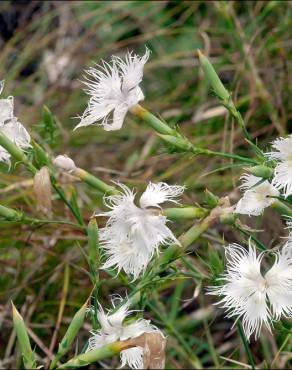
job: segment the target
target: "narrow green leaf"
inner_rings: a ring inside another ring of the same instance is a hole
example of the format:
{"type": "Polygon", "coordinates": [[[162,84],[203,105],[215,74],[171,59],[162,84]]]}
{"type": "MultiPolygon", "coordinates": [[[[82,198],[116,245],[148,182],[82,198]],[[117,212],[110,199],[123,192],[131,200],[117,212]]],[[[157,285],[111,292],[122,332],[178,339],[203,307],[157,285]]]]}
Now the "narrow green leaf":
{"type": "Polygon", "coordinates": [[[23,360],[24,365],[26,369],[35,369],[37,368],[34,354],[31,348],[29,337],[23,319],[12,302],[11,301],[12,306],[13,322],[14,328],[16,332],[17,337],[21,352],[23,360]]]}

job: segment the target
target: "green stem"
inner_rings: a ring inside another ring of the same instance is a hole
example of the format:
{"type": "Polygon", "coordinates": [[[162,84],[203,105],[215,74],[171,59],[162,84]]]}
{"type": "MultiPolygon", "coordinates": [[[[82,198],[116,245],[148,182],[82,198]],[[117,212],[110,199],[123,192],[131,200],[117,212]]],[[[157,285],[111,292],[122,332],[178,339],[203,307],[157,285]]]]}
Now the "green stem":
{"type": "Polygon", "coordinates": [[[103,193],[111,195],[120,193],[114,188],[114,187],[107,184],[101,180],[84,170],[80,168],[78,168],[74,171],[74,175],[78,177],[80,180],[84,182],[103,193]]]}
{"type": "Polygon", "coordinates": [[[282,216],[287,216],[292,217],[292,211],[290,207],[289,207],[285,204],[279,200],[275,200],[271,206],[274,209],[282,216]]]}
{"type": "Polygon", "coordinates": [[[195,219],[205,217],[209,212],[209,211],[203,208],[197,207],[184,207],[180,208],[167,208],[162,211],[163,213],[168,219],[173,220],[174,220],[195,219]]]}
{"type": "MultiPolygon", "coordinates": [[[[34,174],[36,174],[38,170],[29,160],[23,151],[19,148],[10,140],[4,135],[0,133],[0,145],[10,153],[12,157],[21,162],[25,164],[28,169],[34,174]]],[[[84,226],[84,222],[80,216],[71,205],[69,201],[67,200],[65,195],[62,189],[56,184],[56,180],[54,174],[53,175],[51,171],[51,177],[52,185],[60,197],[66,205],[70,210],[80,225],[84,226]]]]}
{"type": "Polygon", "coordinates": [[[165,123],[160,120],[144,108],[139,105],[135,105],[131,110],[133,114],[143,120],[158,133],[158,136],[181,151],[186,152],[190,152],[197,155],[217,156],[240,161],[246,163],[254,164],[258,164],[258,162],[254,160],[234,154],[221,152],[212,151],[210,150],[201,148],[194,145],[186,138],[179,133],[174,129],[171,128],[165,123]]]}
{"type": "Polygon", "coordinates": [[[97,349],[81,354],[75,357],[64,364],[58,367],[58,369],[63,369],[81,367],[86,366],[90,364],[104,359],[109,358],[117,354],[121,351],[125,349],[133,347],[135,345],[127,345],[127,341],[123,342],[119,341],[121,342],[116,342],[109,344],[97,349]]]}
{"type": "Polygon", "coordinates": [[[145,121],[151,127],[157,132],[160,134],[165,135],[169,135],[174,136],[177,134],[176,131],[163,122],[154,115],[144,108],[139,105],[136,105],[130,109],[131,113],[145,121]]]}
{"type": "Polygon", "coordinates": [[[15,145],[12,141],[7,138],[4,134],[0,133],[0,146],[7,150],[11,155],[14,158],[18,161],[24,163],[30,171],[34,174],[38,171],[37,170],[31,163],[26,156],[24,152],[15,145]]]}
{"type": "Polygon", "coordinates": [[[237,321],[237,325],[238,331],[243,343],[248,359],[251,366],[253,370],[255,369],[255,363],[249,345],[247,341],[241,324],[240,321],[237,321]]]}
{"type": "Polygon", "coordinates": [[[23,214],[20,212],[16,211],[13,209],[0,205],[0,216],[7,220],[12,221],[19,221],[23,219],[23,214]]]}

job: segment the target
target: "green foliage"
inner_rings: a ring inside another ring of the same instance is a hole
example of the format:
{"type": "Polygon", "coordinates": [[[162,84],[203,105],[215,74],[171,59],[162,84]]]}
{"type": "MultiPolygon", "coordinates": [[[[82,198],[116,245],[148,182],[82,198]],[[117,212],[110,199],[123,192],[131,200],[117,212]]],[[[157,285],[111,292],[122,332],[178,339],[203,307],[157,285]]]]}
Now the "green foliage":
{"type": "MultiPolygon", "coordinates": [[[[14,96],[17,115],[35,139],[26,158],[38,168],[50,164],[53,156],[64,152],[73,158],[77,166],[85,169],[84,178],[58,173],[52,181],[57,187],[52,196],[53,208],[52,219],[46,219],[37,209],[32,184],[32,176],[20,163],[26,160],[19,152],[10,170],[1,164],[0,203],[14,212],[20,212],[32,218],[29,222],[20,217],[10,222],[0,220],[0,256],[1,262],[0,301],[4,314],[10,297],[26,312],[24,316],[41,344],[35,346],[36,355],[48,366],[48,356],[42,351],[53,346],[52,353],[59,351],[51,340],[57,324],[61,297],[63,264],[70,263],[72,274],[64,314],[60,319],[57,337],[61,340],[62,361],[68,361],[85,350],[88,337],[88,326],[82,326],[68,339],[67,331],[81,305],[91,294],[93,277],[82,254],[88,252],[92,266],[96,257],[97,224],[91,223],[91,232],[86,226],[95,210],[104,210],[102,199],[105,188],[108,195],[116,192],[110,180],[121,180],[140,191],[148,181],[185,184],[187,188],[182,203],[198,210],[202,218],[217,206],[218,197],[232,194],[231,202],[235,205],[240,193],[235,191],[240,175],[255,164],[240,162],[233,158],[197,155],[183,152],[188,146],[183,139],[187,138],[195,147],[256,159],[259,165],[273,167],[273,163],[262,156],[272,139],[282,131],[291,132],[291,86],[289,77],[291,73],[291,7],[289,2],[277,1],[264,2],[148,1],[99,2],[95,1],[53,2],[38,2],[39,9],[26,20],[31,4],[22,13],[22,22],[7,41],[2,43],[0,55],[1,75],[6,81],[5,94],[14,96]],[[143,52],[145,43],[151,50],[151,57],[146,66],[142,86],[145,96],[144,107],[162,120],[151,121],[167,135],[179,129],[181,138],[158,138],[144,120],[128,114],[122,130],[114,132],[106,132],[94,126],[81,130],[71,131],[76,123],[75,117],[82,114],[88,101],[80,80],[85,69],[113,54],[122,55],[128,49],[143,52]],[[45,60],[48,52],[54,52],[50,73],[57,71],[56,63],[64,56],[69,61],[55,79],[51,79],[45,60]],[[198,47],[212,65],[212,78],[207,81],[196,57],[198,47]],[[228,95],[234,100],[228,114],[222,109],[221,102],[228,95]],[[241,116],[252,139],[247,142],[238,123],[241,116]]],[[[233,241],[240,243],[251,237],[259,250],[271,249],[282,242],[283,230],[275,210],[281,214],[290,214],[291,199],[282,200],[260,218],[244,218],[241,224],[227,218],[218,220],[209,227],[200,227],[201,220],[190,218],[173,219],[169,225],[176,235],[182,235],[191,228],[191,238],[196,237],[182,257],[177,248],[166,248],[170,255],[160,255],[145,283],[136,287],[122,274],[115,278],[116,272],[99,271],[98,288],[93,294],[107,308],[110,294],[127,292],[135,304],[134,309],[145,309],[147,315],[168,337],[166,368],[194,368],[198,357],[203,368],[225,368],[246,368],[252,365],[251,351],[257,367],[288,367],[292,341],[286,340],[291,328],[287,321],[275,324],[274,338],[266,336],[266,352],[262,341],[248,345],[239,332],[230,332],[232,322],[223,318],[225,313],[213,307],[214,300],[205,294],[205,285],[218,284],[217,278],[224,269],[223,245],[233,241]]],[[[15,368],[22,349],[13,346],[12,323],[6,317],[1,325],[0,365],[15,368]]],[[[2,2],[0,10],[4,20],[7,9],[14,7],[13,2],[2,2]]],[[[103,362],[110,368],[117,368],[117,355],[103,362]]],[[[265,168],[255,166],[252,171],[255,175],[264,173],[265,168]]],[[[103,228],[105,220],[98,216],[98,227],[103,228]]],[[[17,16],[12,12],[6,16],[17,21],[17,16]]],[[[34,359],[28,355],[29,366],[34,365],[34,359]]],[[[79,358],[78,367],[87,362],[79,358]]]]}
{"type": "Polygon", "coordinates": [[[43,106],[42,115],[42,119],[40,123],[36,125],[36,129],[37,131],[40,135],[44,143],[45,143],[50,146],[49,147],[53,149],[57,147],[60,142],[61,136],[59,127],[58,127],[56,119],[50,110],[47,106],[43,106]]]}

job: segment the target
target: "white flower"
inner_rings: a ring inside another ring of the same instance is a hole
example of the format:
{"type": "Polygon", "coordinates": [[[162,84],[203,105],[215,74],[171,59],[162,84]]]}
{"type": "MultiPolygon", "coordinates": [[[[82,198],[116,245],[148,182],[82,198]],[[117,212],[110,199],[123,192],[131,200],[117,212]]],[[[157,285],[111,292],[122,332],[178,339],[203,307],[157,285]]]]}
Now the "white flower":
{"type": "Polygon", "coordinates": [[[283,190],[285,198],[292,194],[292,135],[290,135],[286,138],[278,138],[272,143],[272,147],[276,150],[266,154],[272,159],[278,161],[274,171],[274,177],[272,181],[272,185],[274,185],[278,190],[283,190]]]}
{"type": "MultiPolygon", "coordinates": [[[[102,307],[100,305],[97,317],[101,327],[98,331],[91,331],[92,336],[89,340],[89,345],[87,351],[90,351],[101,347],[107,344],[120,340],[124,340],[136,338],[144,333],[158,332],[163,336],[159,329],[151,324],[150,320],[139,319],[130,323],[124,323],[125,318],[134,312],[129,310],[129,302],[127,302],[113,313],[105,313],[102,307]]],[[[129,349],[121,351],[120,355],[123,368],[127,363],[131,368],[138,369],[143,369],[143,363],[144,349],[141,347],[134,347],[129,349]]],[[[115,310],[115,302],[113,301],[113,306],[115,310]]]]}
{"type": "Polygon", "coordinates": [[[108,259],[103,266],[103,268],[117,267],[119,271],[123,269],[127,274],[133,275],[133,280],[137,279],[141,272],[145,270],[153,255],[158,249],[159,245],[164,245],[170,243],[179,243],[169,228],[166,226],[167,218],[161,214],[160,208],[160,204],[164,202],[169,201],[177,203],[175,198],[182,194],[184,188],[180,186],[170,186],[165,183],[160,183],[156,184],[150,183],[140,198],[140,208],[134,202],[136,194],[125,185],[119,184],[122,190],[121,194],[110,196],[105,199],[105,203],[110,209],[110,211],[97,215],[109,217],[105,227],[100,232],[100,236],[101,244],[106,252],[108,259]]]}
{"type": "MultiPolygon", "coordinates": [[[[24,127],[20,122],[18,122],[16,118],[13,118],[2,126],[1,128],[0,126],[0,133],[5,135],[9,139],[17,146],[21,149],[27,149],[31,147],[30,142],[30,136],[24,127]]],[[[4,148],[0,146],[0,160],[9,164],[11,155],[4,148]]]]}
{"type": "MultiPolygon", "coordinates": [[[[13,98],[14,97],[10,96],[6,99],[0,99],[0,126],[1,128],[4,124],[6,120],[7,121],[13,118],[13,111],[14,107],[13,98]]],[[[0,81],[0,94],[1,94],[4,88],[4,81],[0,81]]]]}
{"type": "MultiPolygon", "coordinates": [[[[21,149],[26,149],[30,147],[30,136],[22,124],[18,121],[13,112],[14,108],[13,97],[11,96],[6,99],[0,99],[0,134],[4,134],[9,139],[17,146],[21,149]]],[[[0,162],[5,162],[9,164],[11,155],[4,148],[0,146],[0,162]]],[[[4,86],[4,81],[0,81],[0,94],[2,93],[4,86]]]]}
{"type": "Polygon", "coordinates": [[[261,264],[264,254],[262,253],[257,256],[255,248],[250,244],[248,250],[239,245],[234,244],[230,245],[226,248],[227,270],[220,280],[224,280],[224,285],[220,287],[213,287],[209,288],[209,294],[223,296],[222,300],[218,303],[227,310],[227,317],[236,317],[242,319],[243,328],[248,339],[254,332],[256,338],[258,338],[263,324],[271,331],[272,322],[281,318],[281,316],[288,317],[292,317],[292,249],[291,243],[286,243],[282,250],[274,253],[275,261],[272,267],[263,276],[261,272],[261,264]]]}
{"type": "Polygon", "coordinates": [[[149,57],[150,51],[146,48],[145,54],[141,57],[129,51],[124,60],[116,56],[112,56],[112,65],[103,61],[99,69],[91,68],[86,72],[90,77],[85,83],[88,88],[86,92],[90,97],[88,105],[82,116],[80,123],[75,128],[83,126],[87,126],[96,122],[100,121],[99,125],[103,126],[106,131],[121,129],[126,114],[129,109],[134,106],[140,101],[144,99],[144,95],[139,85],[141,83],[143,75],[143,68],[149,57]]]}
{"type": "Polygon", "coordinates": [[[276,197],[280,195],[279,191],[271,184],[268,181],[250,174],[245,174],[241,177],[242,181],[242,184],[239,188],[245,191],[242,197],[237,204],[235,209],[235,213],[242,214],[252,215],[257,216],[263,213],[264,209],[272,204],[276,200],[272,197],[276,197]]]}

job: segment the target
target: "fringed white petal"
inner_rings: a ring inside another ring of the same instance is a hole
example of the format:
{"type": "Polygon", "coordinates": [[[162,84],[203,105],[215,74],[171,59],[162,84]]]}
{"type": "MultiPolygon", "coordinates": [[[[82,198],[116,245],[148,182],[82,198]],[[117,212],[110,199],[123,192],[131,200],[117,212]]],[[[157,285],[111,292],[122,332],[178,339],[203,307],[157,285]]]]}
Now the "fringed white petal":
{"type": "Polygon", "coordinates": [[[280,252],[275,253],[275,257],[276,259],[271,269],[267,272],[265,276],[267,283],[267,294],[271,304],[274,316],[278,321],[282,315],[285,317],[292,317],[292,248],[291,243],[289,240],[280,252]]]}
{"type": "Polygon", "coordinates": [[[6,99],[0,99],[0,127],[4,125],[5,122],[10,120],[13,119],[14,115],[13,113],[14,107],[14,101],[12,96],[11,96],[6,99]]]}
{"type": "Polygon", "coordinates": [[[4,148],[0,146],[0,162],[3,162],[9,165],[9,167],[11,163],[10,160],[11,156],[4,148]]]}
{"type": "Polygon", "coordinates": [[[133,243],[121,242],[122,243],[108,244],[103,244],[107,258],[106,262],[102,266],[103,269],[117,268],[119,273],[123,269],[127,275],[132,276],[134,281],[144,272],[150,261],[152,256],[147,250],[139,248],[133,243]]]}
{"type": "Polygon", "coordinates": [[[243,328],[248,339],[254,333],[257,338],[264,322],[269,329],[270,313],[266,301],[265,281],[261,274],[260,267],[263,254],[257,256],[255,249],[250,243],[249,251],[239,245],[232,244],[226,249],[227,267],[227,272],[221,277],[225,285],[218,287],[210,287],[208,294],[224,296],[218,304],[222,307],[226,309],[228,317],[241,317],[243,324],[243,328]]]}
{"type": "MultiPolygon", "coordinates": [[[[123,269],[127,274],[132,275],[134,280],[144,271],[155,253],[157,253],[160,245],[179,243],[172,232],[166,225],[167,221],[166,217],[150,209],[146,209],[137,207],[134,202],[136,194],[125,185],[119,184],[122,190],[121,194],[110,196],[105,198],[105,204],[111,210],[97,215],[109,217],[105,227],[100,230],[100,239],[101,245],[104,249],[107,256],[107,260],[103,266],[103,268],[117,267],[119,271],[123,269]]],[[[176,201],[173,198],[179,195],[182,191],[183,187],[173,187],[160,183],[163,185],[158,187],[153,186],[151,192],[155,203],[168,200],[176,201]],[[155,195],[155,188],[160,193],[155,195]]]]}
{"type": "Polygon", "coordinates": [[[246,174],[241,177],[242,181],[240,188],[245,190],[243,196],[237,204],[234,212],[240,214],[245,214],[250,215],[257,216],[262,214],[265,208],[269,206],[275,201],[273,197],[279,196],[280,194],[278,190],[271,184],[267,181],[255,176],[246,174]]]}
{"type": "Polygon", "coordinates": [[[292,135],[287,136],[289,137],[284,138],[280,137],[273,141],[272,146],[275,151],[273,152],[267,153],[267,156],[271,158],[271,159],[284,161],[286,160],[291,161],[292,159],[292,135]]]}
{"type": "MultiPolygon", "coordinates": [[[[97,318],[101,327],[98,331],[91,331],[92,336],[89,340],[89,345],[86,351],[90,351],[101,347],[106,344],[114,342],[118,340],[123,340],[136,338],[144,333],[149,333],[160,330],[151,324],[150,320],[139,319],[127,325],[127,324],[123,322],[126,317],[133,312],[129,310],[130,301],[128,301],[123,305],[119,309],[112,313],[111,312],[105,313],[102,307],[100,305],[97,318]]],[[[122,351],[120,355],[121,357],[121,367],[127,365],[131,368],[136,369],[143,369],[143,365],[144,349],[141,347],[135,347],[122,351]]],[[[113,307],[115,310],[115,301],[112,301],[113,307]]],[[[122,300],[119,297],[119,302],[122,300]]]]}
{"type": "Polygon", "coordinates": [[[98,122],[107,131],[117,130],[121,128],[128,110],[145,98],[139,84],[142,80],[143,74],[143,68],[149,57],[148,48],[145,54],[142,58],[132,53],[127,54],[125,61],[118,57],[112,56],[112,65],[103,61],[101,66],[97,68],[90,68],[87,72],[89,78],[84,82],[87,87],[85,91],[90,97],[87,107],[83,114],[80,122],[75,128],[89,125],[98,122]]]}
{"type": "Polygon", "coordinates": [[[285,198],[286,198],[292,194],[292,159],[290,160],[286,160],[277,164],[274,171],[274,177],[272,181],[272,185],[276,188],[283,191],[284,193],[285,198]]]}
{"type": "MultiPolygon", "coordinates": [[[[156,326],[152,325],[150,320],[140,319],[126,326],[124,326],[123,334],[121,338],[121,340],[126,340],[126,339],[138,337],[144,333],[150,333],[155,331],[159,331],[160,332],[158,328],[156,326]]],[[[162,332],[161,335],[163,335],[162,332]]]]}
{"type": "Polygon", "coordinates": [[[239,189],[244,190],[246,190],[258,184],[262,181],[262,178],[249,174],[243,174],[240,178],[240,179],[242,183],[239,187],[239,189]]]}
{"type": "Polygon", "coordinates": [[[140,199],[140,205],[142,208],[151,207],[159,207],[159,205],[167,201],[175,203],[180,203],[175,199],[180,196],[181,196],[184,190],[184,186],[170,185],[162,182],[155,184],[150,182],[142,195],[140,199]]]}
{"type": "Polygon", "coordinates": [[[113,118],[111,123],[107,123],[103,125],[105,130],[108,131],[118,130],[122,127],[124,120],[125,117],[128,110],[128,106],[124,103],[120,104],[118,104],[115,108],[113,114],[113,118]]]}
{"type": "Polygon", "coordinates": [[[251,335],[254,334],[256,339],[259,337],[263,323],[270,332],[271,330],[271,314],[266,301],[266,293],[263,289],[263,291],[254,291],[249,297],[246,301],[243,307],[242,311],[244,311],[243,316],[242,323],[245,334],[249,341],[251,335]]]}
{"type": "Polygon", "coordinates": [[[30,142],[30,136],[22,124],[18,122],[16,118],[14,118],[3,126],[4,127],[0,128],[0,132],[7,136],[9,139],[21,149],[26,149],[30,147],[31,147],[30,142]]]}
{"type": "Polygon", "coordinates": [[[142,369],[144,368],[143,364],[143,360],[144,350],[142,347],[134,347],[129,349],[121,351],[120,355],[121,363],[121,367],[123,367],[127,365],[132,369],[142,369]]]}
{"type": "Polygon", "coordinates": [[[146,48],[145,54],[141,57],[137,55],[132,52],[128,52],[124,60],[118,57],[113,56],[113,59],[118,65],[120,69],[123,82],[122,87],[123,85],[123,90],[129,91],[141,83],[143,75],[144,66],[148,60],[150,55],[150,52],[148,48],[146,48]]]}

